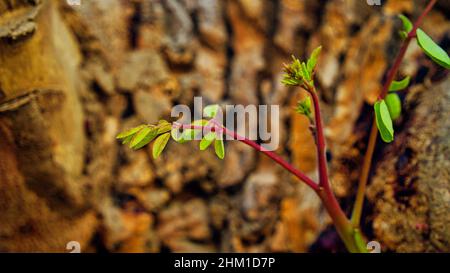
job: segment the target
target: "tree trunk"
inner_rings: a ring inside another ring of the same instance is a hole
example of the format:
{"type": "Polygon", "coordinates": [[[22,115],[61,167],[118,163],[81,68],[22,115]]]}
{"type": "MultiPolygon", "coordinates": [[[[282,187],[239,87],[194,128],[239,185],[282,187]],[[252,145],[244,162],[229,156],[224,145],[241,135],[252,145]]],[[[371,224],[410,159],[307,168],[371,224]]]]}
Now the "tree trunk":
{"type": "MultiPolygon", "coordinates": [[[[282,64],[289,61],[291,53],[303,59],[319,44],[324,47],[316,72],[325,120],[333,186],[345,209],[350,213],[372,117],[371,105],[376,100],[384,75],[400,45],[398,14],[404,13],[416,18],[425,1],[388,1],[382,6],[370,6],[359,0],[332,1],[250,0],[81,0],[81,6],[69,6],[64,0],[0,0],[0,223],[0,251],[66,251],[66,243],[78,241],[83,251],[141,252],[238,251],[341,251],[342,247],[319,200],[312,191],[267,159],[239,142],[226,142],[226,158],[222,162],[211,152],[198,152],[198,143],[179,145],[170,143],[161,158],[153,161],[148,148],[133,152],[114,139],[118,132],[144,122],[154,123],[162,118],[169,119],[172,106],[179,104],[193,105],[193,96],[202,96],[204,104],[281,105],[280,132],[274,132],[280,144],[278,152],[312,177],[316,176],[316,159],[307,119],[292,111],[303,92],[281,86],[282,64]]],[[[445,74],[430,62],[416,46],[411,46],[400,72],[412,76],[414,87],[404,95],[406,106],[396,128],[396,141],[389,145],[378,143],[364,216],[364,230],[370,239],[379,241],[385,251],[449,251],[449,152],[449,82],[445,74]]],[[[450,36],[449,6],[442,1],[425,19],[422,28],[445,47],[450,36]]]]}

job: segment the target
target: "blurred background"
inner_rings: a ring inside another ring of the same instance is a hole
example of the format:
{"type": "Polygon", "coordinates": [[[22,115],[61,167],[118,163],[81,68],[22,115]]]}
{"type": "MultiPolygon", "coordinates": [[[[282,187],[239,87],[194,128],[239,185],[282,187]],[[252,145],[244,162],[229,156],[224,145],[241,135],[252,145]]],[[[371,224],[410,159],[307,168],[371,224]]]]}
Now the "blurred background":
{"type": "MultiPolygon", "coordinates": [[[[198,152],[197,143],[179,144],[170,143],[161,157],[153,161],[147,148],[134,152],[114,139],[118,132],[144,122],[154,123],[161,118],[170,119],[171,108],[178,104],[192,105],[194,96],[201,96],[206,104],[280,105],[279,154],[316,179],[316,159],[307,119],[292,111],[303,91],[281,86],[282,64],[290,61],[291,54],[305,59],[318,44],[324,47],[316,70],[326,127],[329,165],[333,186],[345,211],[350,212],[372,119],[372,109],[385,74],[401,44],[399,12],[415,20],[428,2],[423,0],[382,0],[380,5],[370,5],[361,0],[80,0],[80,5],[69,5],[67,1],[47,0],[0,0],[0,252],[66,252],[67,242],[77,241],[83,252],[334,252],[345,251],[325,211],[313,192],[271,161],[241,143],[230,141],[226,143],[226,158],[221,162],[212,151],[198,152]]],[[[396,140],[388,145],[378,141],[363,216],[363,230],[369,239],[379,241],[384,252],[450,252],[450,246],[450,87],[446,71],[433,64],[413,42],[403,63],[399,77],[412,75],[411,87],[400,94],[404,105],[401,118],[395,122],[396,140]]],[[[448,52],[450,45],[450,1],[440,0],[421,27],[448,52]]]]}

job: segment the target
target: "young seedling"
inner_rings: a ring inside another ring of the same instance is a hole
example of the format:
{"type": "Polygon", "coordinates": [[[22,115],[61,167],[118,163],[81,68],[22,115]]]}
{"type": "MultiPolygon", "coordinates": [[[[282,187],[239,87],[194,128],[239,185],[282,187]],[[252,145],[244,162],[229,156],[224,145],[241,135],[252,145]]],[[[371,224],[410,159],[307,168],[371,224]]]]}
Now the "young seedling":
{"type": "Polygon", "coordinates": [[[326,152],[326,144],[318,94],[314,81],[315,68],[322,47],[316,48],[305,63],[292,56],[292,62],[284,67],[284,76],[282,83],[288,86],[300,87],[307,91],[309,96],[297,103],[296,112],[307,117],[310,122],[310,129],[315,139],[318,162],[319,181],[316,182],[275,153],[266,149],[255,142],[244,137],[220,124],[215,118],[220,110],[219,105],[210,105],[204,108],[203,116],[210,119],[204,120],[197,120],[189,124],[171,123],[162,119],[157,125],[141,125],[119,134],[117,138],[133,149],[140,149],[154,140],[152,152],[154,158],[159,158],[170,138],[179,143],[194,140],[196,136],[202,132],[206,132],[199,143],[200,150],[206,150],[213,144],[216,155],[222,160],[225,155],[224,136],[229,136],[248,145],[269,157],[311,188],[321,199],[333,222],[339,235],[347,248],[351,252],[367,252],[366,240],[360,230],[359,225],[367,180],[376,139],[379,132],[383,141],[390,142],[394,140],[394,126],[393,121],[401,115],[401,101],[396,92],[407,88],[411,77],[407,77],[400,81],[394,80],[409,44],[414,38],[423,50],[433,61],[447,69],[450,67],[450,59],[446,52],[442,49],[426,34],[418,28],[426,14],[435,6],[436,0],[431,0],[414,25],[403,15],[399,16],[405,28],[400,33],[405,40],[388,74],[378,100],[374,105],[375,121],[372,128],[363,165],[352,216],[350,220],[345,214],[338,202],[332,190],[327,169],[326,152]]]}

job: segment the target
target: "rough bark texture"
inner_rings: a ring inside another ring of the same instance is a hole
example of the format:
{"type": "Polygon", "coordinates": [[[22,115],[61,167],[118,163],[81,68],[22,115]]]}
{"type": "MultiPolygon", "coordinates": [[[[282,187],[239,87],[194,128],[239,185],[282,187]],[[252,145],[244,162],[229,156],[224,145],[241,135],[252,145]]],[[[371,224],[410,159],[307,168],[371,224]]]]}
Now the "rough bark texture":
{"type": "MultiPolygon", "coordinates": [[[[307,251],[315,241],[314,250],[337,250],[335,234],[325,229],[331,223],[314,193],[281,169],[243,144],[228,141],[224,162],[209,152],[199,152],[196,143],[180,145],[169,144],[163,156],[157,160],[151,159],[148,149],[133,152],[115,141],[116,132],[144,122],[152,123],[161,118],[170,118],[171,107],[179,103],[192,105],[194,96],[202,96],[205,103],[242,104],[276,104],[281,106],[280,133],[274,136],[281,142],[278,152],[313,177],[316,170],[314,144],[306,119],[291,111],[302,93],[280,85],[282,62],[288,62],[291,54],[304,58],[319,44],[324,46],[317,73],[326,125],[333,185],[346,210],[350,210],[372,114],[369,106],[376,99],[385,72],[399,47],[397,14],[403,12],[414,18],[424,5],[424,1],[388,1],[382,6],[369,6],[361,0],[332,1],[250,0],[83,0],[80,7],[70,7],[62,0],[0,0],[0,251],[65,251],[67,241],[79,241],[83,251],[144,252],[173,251],[307,251]]],[[[403,116],[397,127],[397,139],[392,146],[379,143],[364,221],[369,238],[381,241],[384,251],[449,251],[449,122],[449,82],[439,83],[446,76],[424,56],[416,46],[411,46],[400,73],[416,76],[414,91],[408,92],[403,116]]],[[[445,47],[450,36],[450,23],[444,16],[450,11],[446,1],[441,1],[424,22],[423,28],[445,47]]]]}
{"type": "Polygon", "coordinates": [[[450,106],[450,81],[448,80],[438,86],[417,88],[409,93],[406,99],[407,109],[410,114],[404,124],[406,128],[401,134],[397,135],[396,140],[385,152],[382,162],[376,167],[376,173],[369,191],[370,201],[374,203],[374,231],[378,238],[382,238],[382,243],[387,248],[401,252],[450,252],[450,197],[449,176],[450,122],[448,118],[450,106]]]}

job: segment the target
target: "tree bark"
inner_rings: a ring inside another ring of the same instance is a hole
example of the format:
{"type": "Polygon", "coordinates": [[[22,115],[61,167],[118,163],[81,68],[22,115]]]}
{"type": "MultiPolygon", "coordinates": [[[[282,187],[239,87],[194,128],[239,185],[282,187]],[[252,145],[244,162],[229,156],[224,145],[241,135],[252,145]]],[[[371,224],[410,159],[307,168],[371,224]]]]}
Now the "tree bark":
{"type": "MultiPolygon", "coordinates": [[[[376,100],[384,75],[400,45],[398,13],[405,13],[414,18],[424,6],[424,1],[388,1],[382,6],[370,6],[359,0],[331,1],[165,0],[81,0],[81,6],[70,6],[63,0],[0,0],[0,223],[0,251],[65,251],[67,242],[78,241],[83,251],[140,252],[238,251],[342,251],[342,246],[329,226],[330,220],[314,193],[267,159],[239,142],[226,142],[226,158],[222,162],[211,152],[198,152],[198,143],[179,145],[170,142],[161,158],[152,160],[148,147],[135,152],[115,141],[115,135],[120,131],[145,122],[153,123],[162,118],[169,119],[171,108],[177,104],[193,105],[193,96],[201,96],[205,103],[253,105],[268,104],[281,105],[280,132],[274,132],[280,144],[278,152],[314,178],[317,167],[313,140],[306,119],[293,111],[296,101],[305,94],[281,85],[282,63],[289,62],[291,53],[303,59],[318,45],[324,45],[316,72],[325,120],[332,184],[346,211],[350,212],[372,116],[371,104],[376,100]]],[[[397,138],[393,145],[378,144],[364,220],[364,230],[371,240],[379,240],[385,251],[448,251],[448,201],[449,179],[445,172],[448,168],[448,80],[443,80],[446,75],[413,46],[407,54],[400,74],[413,76],[413,90],[406,95],[406,105],[400,122],[396,124],[397,138]],[[430,101],[437,98],[441,103],[435,105],[430,101]]],[[[445,17],[450,8],[442,1],[425,20],[422,28],[445,46],[450,32],[450,23],[445,17]]]]}

